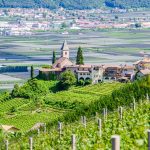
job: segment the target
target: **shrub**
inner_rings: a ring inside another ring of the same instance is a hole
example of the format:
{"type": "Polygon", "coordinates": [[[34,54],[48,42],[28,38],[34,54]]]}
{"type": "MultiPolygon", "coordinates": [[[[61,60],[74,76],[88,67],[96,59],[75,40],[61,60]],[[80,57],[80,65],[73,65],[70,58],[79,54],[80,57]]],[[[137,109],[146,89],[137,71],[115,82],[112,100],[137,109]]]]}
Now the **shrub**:
{"type": "Polygon", "coordinates": [[[57,86],[58,86],[59,90],[65,90],[70,89],[68,88],[76,83],[76,78],[74,74],[70,71],[66,71],[62,73],[60,77],[60,81],[57,86]]]}
{"type": "Polygon", "coordinates": [[[80,79],[78,82],[79,87],[80,86],[84,86],[85,83],[84,80],[80,79]]]}
{"type": "Polygon", "coordinates": [[[85,85],[89,85],[92,84],[92,80],[90,79],[86,79],[85,81],[85,85]]]}

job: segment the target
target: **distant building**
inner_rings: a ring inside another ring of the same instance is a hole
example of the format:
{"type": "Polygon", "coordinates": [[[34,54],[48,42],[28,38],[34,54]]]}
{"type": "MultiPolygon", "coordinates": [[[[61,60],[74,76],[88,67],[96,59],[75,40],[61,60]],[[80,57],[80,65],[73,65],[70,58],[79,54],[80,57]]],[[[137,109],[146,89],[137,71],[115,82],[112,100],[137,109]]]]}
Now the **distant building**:
{"type": "Polygon", "coordinates": [[[1,125],[1,129],[5,132],[13,133],[18,131],[21,130],[13,126],[5,125],[1,125]]]}
{"type": "Polygon", "coordinates": [[[67,70],[68,70],[72,71],[75,75],[78,81],[81,80],[91,80],[93,84],[95,84],[104,81],[113,81],[111,80],[119,81],[122,77],[124,81],[125,79],[129,80],[133,80],[134,79],[135,71],[135,66],[130,66],[124,65],[126,66],[116,65],[89,65],[91,64],[78,65],[74,64],[69,58],[69,49],[68,45],[66,41],[65,40],[61,48],[61,57],[58,59],[56,61],[52,66],[52,68],[50,69],[41,68],[39,71],[39,75],[41,79],[42,78],[49,80],[59,79],[61,73],[67,70]]]}
{"type": "Polygon", "coordinates": [[[131,66],[125,65],[122,67],[122,71],[121,76],[124,77],[125,77],[132,81],[134,80],[135,74],[136,73],[135,66],[131,66]]]}
{"type": "Polygon", "coordinates": [[[116,80],[120,78],[121,76],[122,71],[122,67],[118,65],[104,65],[104,70],[105,70],[103,79],[106,80],[116,80]]]}
{"type": "Polygon", "coordinates": [[[137,78],[138,79],[143,77],[147,75],[150,75],[150,69],[146,69],[138,71],[136,76],[137,78]]]}
{"type": "Polygon", "coordinates": [[[143,58],[143,59],[136,62],[134,64],[137,70],[137,71],[145,69],[150,69],[150,57],[146,56],[143,58]]]}
{"type": "Polygon", "coordinates": [[[70,61],[69,56],[69,48],[66,41],[65,40],[61,48],[61,57],[53,64],[51,69],[40,69],[39,74],[39,76],[43,76],[48,79],[50,79],[48,80],[53,79],[50,77],[56,76],[57,79],[59,79],[59,75],[64,71],[66,70],[66,66],[71,66],[74,64],[70,61]]]}

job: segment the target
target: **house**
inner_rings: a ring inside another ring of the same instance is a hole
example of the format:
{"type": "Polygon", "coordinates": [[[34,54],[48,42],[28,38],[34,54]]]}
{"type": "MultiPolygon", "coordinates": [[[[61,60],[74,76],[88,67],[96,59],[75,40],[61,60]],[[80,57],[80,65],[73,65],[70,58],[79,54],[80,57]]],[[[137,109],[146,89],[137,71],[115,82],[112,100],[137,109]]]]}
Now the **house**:
{"type": "Polygon", "coordinates": [[[100,64],[99,66],[97,65],[83,64],[85,65],[78,65],[66,66],[66,70],[69,70],[73,72],[76,76],[78,81],[81,80],[92,80],[92,83],[95,84],[99,82],[102,82],[103,78],[103,68],[100,64]]]}
{"type": "Polygon", "coordinates": [[[122,67],[122,71],[121,76],[124,77],[126,77],[123,79],[127,78],[128,79],[132,81],[133,81],[135,76],[135,70],[136,72],[135,67],[136,66],[131,65],[133,66],[125,65],[122,67]]]}
{"type": "Polygon", "coordinates": [[[104,65],[103,67],[105,71],[104,70],[104,74],[103,79],[106,80],[116,80],[120,78],[121,76],[122,70],[122,66],[118,65],[104,65]]]}
{"type": "Polygon", "coordinates": [[[139,73],[138,71],[136,76],[137,78],[138,79],[147,75],[150,75],[150,69],[142,69],[144,70],[140,70],[139,73]]]}
{"type": "Polygon", "coordinates": [[[18,131],[21,130],[13,126],[7,125],[1,125],[1,128],[4,132],[13,133],[18,131]]]}
{"type": "Polygon", "coordinates": [[[146,69],[150,69],[150,58],[147,56],[146,55],[143,59],[138,61],[134,63],[134,65],[137,70],[138,71],[146,69]]]}

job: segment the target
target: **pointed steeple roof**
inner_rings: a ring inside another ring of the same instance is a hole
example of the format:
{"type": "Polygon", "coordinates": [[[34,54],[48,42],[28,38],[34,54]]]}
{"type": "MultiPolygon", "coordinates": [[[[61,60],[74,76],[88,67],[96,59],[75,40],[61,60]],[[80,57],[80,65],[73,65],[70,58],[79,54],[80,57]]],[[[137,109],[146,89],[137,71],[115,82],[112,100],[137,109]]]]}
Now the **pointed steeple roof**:
{"type": "Polygon", "coordinates": [[[62,51],[69,51],[69,48],[66,40],[65,40],[61,48],[62,51]]]}

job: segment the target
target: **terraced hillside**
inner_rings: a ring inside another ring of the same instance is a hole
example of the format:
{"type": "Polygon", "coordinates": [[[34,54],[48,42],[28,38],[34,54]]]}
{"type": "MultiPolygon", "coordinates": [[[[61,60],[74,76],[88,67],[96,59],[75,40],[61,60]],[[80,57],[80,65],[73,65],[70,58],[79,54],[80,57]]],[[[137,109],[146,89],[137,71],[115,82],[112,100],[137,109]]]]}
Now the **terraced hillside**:
{"type": "MultiPolygon", "coordinates": [[[[54,82],[47,83],[49,82],[46,81],[39,81],[37,82],[38,86],[41,86],[41,84],[47,85],[47,89],[43,90],[44,92],[44,96],[39,95],[42,93],[37,94],[39,99],[43,99],[42,103],[38,102],[35,106],[35,104],[31,99],[17,98],[3,102],[0,103],[0,111],[1,115],[0,122],[2,124],[12,125],[15,126],[23,131],[26,131],[30,129],[35,123],[42,122],[48,122],[56,120],[59,115],[60,118],[60,116],[69,111],[73,111],[81,106],[88,105],[91,101],[95,101],[98,100],[101,95],[105,95],[109,94],[115,89],[119,88],[122,84],[118,83],[112,83],[98,84],[93,86],[79,87],[74,87],[68,91],[59,92],[57,93],[48,92],[45,95],[45,91],[48,91],[48,89],[54,86],[54,82]]],[[[38,93],[38,90],[30,89],[29,87],[25,86],[27,93],[27,91],[31,94],[33,90],[38,93]]]]}
{"type": "MultiPolygon", "coordinates": [[[[47,124],[47,129],[43,133],[43,129],[41,129],[41,133],[37,135],[37,132],[31,135],[33,139],[33,146],[35,150],[44,149],[71,149],[72,145],[71,137],[73,133],[76,139],[74,145],[77,149],[81,150],[86,149],[91,149],[95,150],[100,149],[111,149],[111,142],[110,140],[112,135],[119,135],[121,138],[121,149],[124,150],[136,149],[137,150],[146,150],[148,146],[148,130],[150,127],[149,119],[150,107],[150,102],[146,100],[147,101],[137,103],[133,103],[132,107],[123,107],[122,112],[116,110],[113,112],[108,112],[104,115],[100,112],[94,117],[87,119],[84,116],[85,120],[77,121],[75,123],[67,124],[61,124],[61,129],[60,127],[58,131],[58,127],[50,128],[47,124]]],[[[10,147],[12,150],[27,149],[29,148],[29,138],[28,136],[21,139],[14,143],[10,143],[10,147]]]]}
{"type": "Polygon", "coordinates": [[[10,96],[12,98],[1,101],[0,106],[2,111],[0,113],[0,124],[5,125],[12,125],[20,129],[20,131],[16,133],[7,133],[0,131],[0,145],[4,150],[5,146],[4,140],[9,140],[9,145],[10,149],[29,149],[29,136],[33,136],[34,142],[33,148],[36,149],[70,149],[71,145],[71,135],[75,133],[76,139],[76,145],[77,149],[109,149],[111,145],[110,141],[111,135],[117,134],[121,136],[121,148],[124,150],[125,145],[129,145],[127,149],[136,149],[134,148],[145,150],[148,144],[147,139],[147,130],[150,126],[149,120],[150,108],[150,75],[140,80],[130,83],[123,84],[115,82],[111,83],[103,83],[95,85],[80,87],[75,86],[70,88],[68,91],[64,91],[53,93],[56,82],[44,81],[34,79],[30,80],[24,85],[20,87],[16,86],[10,96]],[[47,124],[43,129],[38,130],[39,135],[37,137],[37,129],[31,133],[29,131],[33,125],[40,122],[47,124]],[[82,118],[82,123],[78,121],[83,116],[87,116],[82,118]],[[58,121],[59,121],[59,130],[57,125],[58,121]],[[97,123],[98,119],[103,119],[99,120],[99,124],[97,123]],[[101,120],[103,125],[101,127],[101,120]]]}

